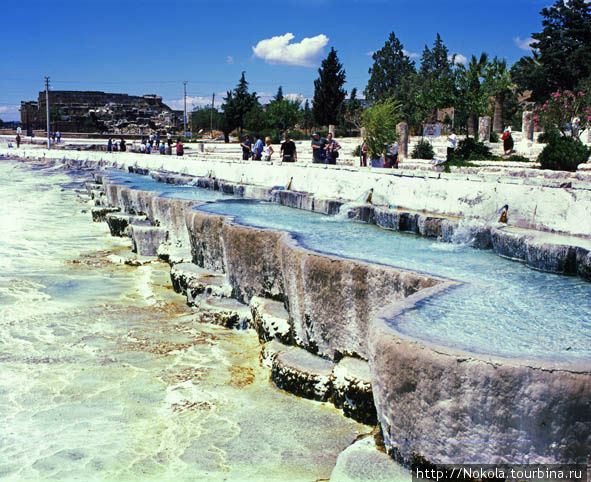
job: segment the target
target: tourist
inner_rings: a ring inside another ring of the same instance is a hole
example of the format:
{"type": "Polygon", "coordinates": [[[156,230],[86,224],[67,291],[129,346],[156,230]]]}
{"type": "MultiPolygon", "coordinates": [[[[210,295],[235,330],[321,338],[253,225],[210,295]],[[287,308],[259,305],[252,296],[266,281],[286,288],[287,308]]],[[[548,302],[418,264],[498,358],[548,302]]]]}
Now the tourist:
{"type": "Polygon", "coordinates": [[[261,160],[262,152],[263,154],[264,144],[262,140],[258,135],[254,135],[255,142],[254,143],[252,156],[253,160],[261,160]]]}
{"type": "Polygon", "coordinates": [[[158,147],[160,144],[160,135],[157,131],[156,136],[156,146],[158,147]]]}
{"type": "Polygon", "coordinates": [[[313,137],[311,142],[311,146],[313,154],[313,163],[323,163],[325,159],[325,147],[326,141],[323,139],[321,139],[319,132],[314,132],[313,137]]]}
{"type": "Polygon", "coordinates": [[[447,138],[447,153],[446,162],[450,162],[452,159],[456,148],[457,142],[457,135],[456,137],[455,129],[452,128],[447,138]]]}
{"type": "Polygon", "coordinates": [[[265,142],[262,153],[262,160],[265,161],[271,161],[272,153],[273,155],[274,151],[271,145],[271,139],[270,137],[266,137],[265,142]]]}
{"type": "Polygon", "coordinates": [[[119,145],[117,140],[115,139],[113,142],[113,152],[118,152],[119,148],[119,145]]]}
{"type": "Polygon", "coordinates": [[[169,133],[169,136],[167,138],[168,147],[171,148],[172,148],[172,137],[169,133]]]}
{"type": "Polygon", "coordinates": [[[576,116],[572,118],[571,123],[571,127],[572,137],[578,140],[579,140],[580,119],[576,116]]]}
{"type": "Polygon", "coordinates": [[[164,156],[166,147],[164,141],[162,140],[159,145],[159,153],[164,156]]]}
{"type": "Polygon", "coordinates": [[[113,142],[112,144],[112,139],[110,138],[108,139],[107,148],[107,152],[112,152],[113,142]]]}
{"type": "Polygon", "coordinates": [[[290,138],[289,133],[285,133],[285,142],[281,144],[280,153],[280,157],[283,162],[297,162],[297,155],[296,146],[294,142],[290,138]]]}
{"type": "Polygon", "coordinates": [[[143,138],[140,144],[140,153],[145,153],[146,146],[145,141],[143,138]]]}
{"type": "Polygon", "coordinates": [[[398,168],[398,162],[399,146],[398,142],[394,142],[383,154],[384,162],[384,168],[398,168]]]}
{"type": "Polygon", "coordinates": [[[503,143],[504,154],[505,156],[510,155],[513,151],[514,144],[511,132],[511,128],[509,124],[506,124],[502,137],[503,143]]]}
{"type": "Polygon", "coordinates": [[[16,143],[18,149],[20,147],[21,139],[20,135],[21,134],[17,133],[16,138],[16,143]]]}
{"type": "Polygon", "coordinates": [[[239,144],[242,148],[242,160],[247,160],[250,158],[251,154],[251,142],[248,135],[243,136],[243,141],[239,144]]]}
{"type": "Polygon", "coordinates": [[[341,148],[340,144],[333,138],[333,134],[329,133],[326,140],[326,144],[325,148],[326,154],[326,163],[329,164],[336,165],[336,160],[340,154],[338,152],[341,148]]]}
{"type": "Polygon", "coordinates": [[[182,142],[180,138],[178,138],[176,146],[176,155],[179,156],[183,156],[184,154],[184,150],[182,142]]]}
{"type": "Polygon", "coordinates": [[[61,140],[61,132],[59,131],[57,131],[57,143],[59,144],[61,140]]]}
{"type": "Polygon", "coordinates": [[[360,167],[367,167],[367,153],[368,149],[366,144],[364,141],[360,147],[360,167]]]}
{"type": "Polygon", "coordinates": [[[154,141],[154,134],[152,134],[154,133],[150,134],[149,139],[150,148],[153,147],[154,141]]]}
{"type": "Polygon", "coordinates": [[[122,138],[120,144],[120,151],[122,152],[126,152],[126,143],[124,138],[122,138]]]}
{"type": "Polygon", "coordinates": [[[151,150],[152,146],[149,142],[146,142],[145,147],[145,154],[151,154],[151,150]]]}
{"type": "Polygon", "coordinates": [[[55,145],[56,142],[56,133],[57,132],[53,131],[52,136],[52,140],[55,145]]]}

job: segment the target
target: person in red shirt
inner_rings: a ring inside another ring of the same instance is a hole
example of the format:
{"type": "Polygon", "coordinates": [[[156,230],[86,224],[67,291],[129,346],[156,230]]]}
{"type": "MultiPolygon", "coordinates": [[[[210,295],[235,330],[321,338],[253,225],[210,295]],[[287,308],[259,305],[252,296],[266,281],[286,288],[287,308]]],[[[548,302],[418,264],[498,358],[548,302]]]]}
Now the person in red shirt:
{"type": "Polygon", "coordinates": [[[184,154],[184,150],[183,145],[180,139],[178,139],[176,146],[176,152],[177,156],[183,156],[184,154]]]}

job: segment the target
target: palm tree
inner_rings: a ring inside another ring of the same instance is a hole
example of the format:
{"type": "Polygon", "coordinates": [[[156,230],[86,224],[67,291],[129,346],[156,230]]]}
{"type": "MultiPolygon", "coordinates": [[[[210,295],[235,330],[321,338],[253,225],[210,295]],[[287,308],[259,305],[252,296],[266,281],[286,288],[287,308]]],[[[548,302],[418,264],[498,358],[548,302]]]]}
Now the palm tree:
{"type": "Polygon", "coordinates": [[[473,54],[468,66],[462,65],[458,65],[459,80],[461,95],[460,101],[468,115],[467,123],[468,135],[475,135],[477,128],[478,115],[484,112],[486,108],[486,93],[482,86],[488,66],[488,55],[482,52],[478,60],[473,54]]]}
{"type": "Polygon", "coordinates": [[[494,108],[493,131],[499,133],[503,131],[504,126],[503,111],[503,107],[506,95],[510,89],[514,88],[510,72],[507,68],[507,63],[505,59],[501,60],[495,57],[492,62],[488,64],[486,75],[486,81],[489,92],[495,98],[494,108]]]}

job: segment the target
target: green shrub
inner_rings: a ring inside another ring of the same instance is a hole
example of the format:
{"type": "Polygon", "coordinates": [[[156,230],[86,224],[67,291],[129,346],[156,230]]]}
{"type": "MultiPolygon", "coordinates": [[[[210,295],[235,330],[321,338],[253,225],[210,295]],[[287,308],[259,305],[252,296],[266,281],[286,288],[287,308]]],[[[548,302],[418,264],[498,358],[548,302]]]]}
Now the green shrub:
{"type": "Polygon", "coordinates": [[[430,142],[426,140],[421,139],[415,146],[410,156],[414,159],[433,159],[435,154],[432,146],[430,142]]]}
{"type": "Polygon", "coordinates": [[[537,160],[541,165],[542,169],[559,170],[575,172],[579,164],[586,163],[591,153],[591,149],[587,148],[582,142],[571,137],[567,137],[559,136],[560,137],[551,138],[550,141],[539,155],[537,160]]]}
{"type": "Polygon", "coordinates": [[[524,156],[516,154],[512,154],[508,158],[504,159],[507,161],[516,162],[530,162],[532,161],[528,158],[524,156]]]}
{"type": "Polygon", "coordinates": [[[363,125],[366,129],[364,141],[368,149],[368,155],[370,159],[376,159],[380,157],[384,151],[392,144],[400,138],[395,127],[400,118],[400,104],[393,98],[389,98],[378,103],[374,104],[363,112],[363,125]]]}
{"type": "Polygon", "coordinates": [[[492,143],[496,143],[500,142],[500,138],[497,132],[492,131],[490,135],[490,142],[492,143]]]}
{"type": "Polygon", "coordinates": [[[457,167],[477,167],[479,166],[471,162],[454,158],[452,160],[444,163],[444,172],[449,173],[451,172],[450,167],[450,166],[457,167]]]}
{"type": "Polygon", "coordinates": [[[471,161],[486,160],[497,160],[500,158],[492,153],[489,147],[473,138],[468,137],[465,139],[460,141],[457,148],[456,148],[453,156],[455,160],[471,161]]]}
{"type": "Polygon", "coordinates": [[[361,155],[361,145],[357,145],[353,151],[352,154],[353,157],[360,157],[361,155]]]}
{"type": "Polygon", "coordinates": [[[537,141],[539,143],[543,143],[548,144],[554,140],[558,139],[562,136],[560,132],[557,128],[553,126],[548,126],[544,131],[544,132],[539,135],[537,141]]]}

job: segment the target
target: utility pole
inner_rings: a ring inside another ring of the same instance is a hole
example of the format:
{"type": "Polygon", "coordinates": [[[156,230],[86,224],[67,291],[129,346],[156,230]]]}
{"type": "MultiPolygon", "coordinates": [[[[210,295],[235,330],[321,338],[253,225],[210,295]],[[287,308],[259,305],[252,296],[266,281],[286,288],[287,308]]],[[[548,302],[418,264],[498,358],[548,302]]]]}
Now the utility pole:
{"type": "Polygon", "coordinates": [[[213,112],[214,108],[215,92],[212,95],[212,100],[210,116],[210,138],[214,139],[213,138],[213,112]]]}
{"type": "Polygon", "coordinates": [[[47,75],[45,78],[46,101],[46,109],[47,131],[47,143],[48,149],[51,149],[50,129],[49,102],[49,81],[50,79],[47,75]]]}
{"type": "Polygon", "coordinates": [[[187,131],[187,114],[186,95],[186,91],[187,81],[182,82],[184,83],[184,130],[183,134],[184,136],[187,131]]]}

